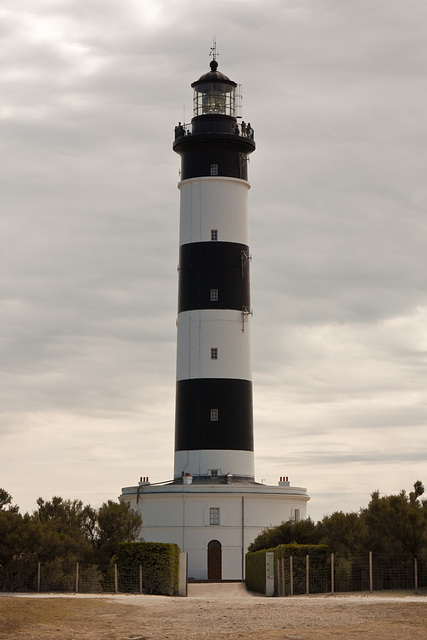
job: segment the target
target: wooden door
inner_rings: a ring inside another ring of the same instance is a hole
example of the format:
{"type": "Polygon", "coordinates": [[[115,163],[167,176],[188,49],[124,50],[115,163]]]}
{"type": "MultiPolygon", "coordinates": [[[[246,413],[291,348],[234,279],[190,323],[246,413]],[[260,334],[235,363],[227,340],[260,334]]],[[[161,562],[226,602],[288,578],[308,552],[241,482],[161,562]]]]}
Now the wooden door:
{"type": "Polygon", "coordinates": [[[208,580],[222,580],[222,549],[221,544],[218,540],[213,540],[208,543],[208,580]]]}

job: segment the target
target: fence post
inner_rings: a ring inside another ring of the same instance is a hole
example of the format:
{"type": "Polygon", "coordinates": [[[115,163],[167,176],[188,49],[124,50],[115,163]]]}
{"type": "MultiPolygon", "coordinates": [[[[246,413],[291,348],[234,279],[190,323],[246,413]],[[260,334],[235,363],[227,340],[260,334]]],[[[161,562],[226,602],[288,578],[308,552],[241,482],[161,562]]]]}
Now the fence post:
{"type": "Polygon", "coordinates": [[[280,560],[278,559],[277,558],[276,565],[275,579],[276,585],[276,591],[278,596],[282,595],[281,592],[280,572],[280,560]]]}
{"type": "Polygon", "coordinates": [[[284,596],[286,595],[285,590],[285,576],[284,561],[284,557],[282,557],[281,560],[282,578],[282,595],[284,596]]]}
{"type": "Polygon", "coordinates": [[[333,596],[335,591],[334,582],[334,553],[331,553],[331,593],[333,596]]]}
{"type": "Polygon", "coordinates": [[[41,564],[42,563],[38,562],[37,583],[37,592],[40,592],[41,582],[41,564]]]}
{"type": "Polygon", "coordinates": [[[293,596],[293,557],[291,556],[289,557],[290,565],[290,595],[293,596]]]}
{"type": "Polygon", "coordinates": [[[77,594],[79,590],[79,564],[77,561],[76,566],[76,577],[75,590],[77,594]]]}
{"type": "Polygon", "coordinates": [[[309,595],[309,556],[307,553],[306,558],[306,595],[309,595]]]}
{"type": "Polygon", "coordinates": [[[140,594],[142,594],[142,565],[140,565],[139,568],[139,586],[140,594]]]}
{"type": "Polygon", "coordinates": [[[372,594],[373,590],[373,576],[372,557],[372,551],[370,551],[369,554],[369,567],[370,585],[370,591],[372,594]]]}
{"type": "Polygon", "coordinates": [[[188,552],[180,552],[179,559],[179,584],[178,595],[184,597],[188,597],[188,552]]]}
{"type": "Polygon", "coordinates": [[[418,565],[417,558],[414,558],[414,578],[415,594],[419,593],[418,592],[418,565]]]}
{"type": "Polygon", "coordinates": [[[114,564],[115,583],[115,593],[118,593],[118,571],[117,564],[114,564]]]}

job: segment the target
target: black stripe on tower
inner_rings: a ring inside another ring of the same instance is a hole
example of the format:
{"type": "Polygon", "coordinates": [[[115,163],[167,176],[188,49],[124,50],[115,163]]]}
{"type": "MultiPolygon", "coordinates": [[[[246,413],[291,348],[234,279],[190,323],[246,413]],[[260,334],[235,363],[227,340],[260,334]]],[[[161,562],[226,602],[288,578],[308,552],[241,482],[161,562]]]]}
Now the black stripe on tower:
{"type": "Polygon", "coordinates": [[[226,309],[242,311],[250,308],[249,249],[248,245],[228,242],[203,242],[185,244],[180,247],[178,312],[200,309],[226,309]],[[217,296],[212,296],[212,290],[217,290],[217,296]]]}
{"type": "Polygon", "coordinates": [[[247,156],[248,152],[244,145],[240,144],[239,136],[235,136],[236,140],[231,139],[224,144],[224,140],[218,141],[217,143],[210,141],[191,149],[187,149],[182,153],[181,174],[181,180],[197,177],[209,176],[211,173],[211,165],[214,164],[218,166],[218,175],[246,180],[248,180],[247,161],[247,156]]]}
{"type": "Polygon", "coordinates": [[[249,380],[227,379],[191,379],[177,381],[176,396],[175,451],[197,450],[206,449],[254,451],[253,437],[253,417],[252,384],[249,380]],[[216,420],[212,420],[211,409],[217,410],[216,420]]]}
{"type": "Polygon", "coordinates": [[[173,142],[173,148],[181,157],[181,180],[197,177],[210,176],[212,163],[218,166],[218,175],[248,180],[247,157],[255,150],[255,143],[252,138],[231,133],[231,129],[237,124],[236,118],[218,114],[214,116],[200,116],[192,119],[192,134],[179,137],[173,142]]]}

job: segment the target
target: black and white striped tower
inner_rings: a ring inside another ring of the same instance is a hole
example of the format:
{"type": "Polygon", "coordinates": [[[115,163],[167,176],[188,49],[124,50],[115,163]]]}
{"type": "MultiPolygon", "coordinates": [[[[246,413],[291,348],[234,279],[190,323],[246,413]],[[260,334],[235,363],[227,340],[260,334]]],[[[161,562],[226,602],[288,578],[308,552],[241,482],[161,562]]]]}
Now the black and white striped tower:
{"type": "Polygon", "coordinates": [[[142,516],[141,540],[177,544],[183,553],[188,553],[188,575],[196,580],[243,580],[245,575],[245,554],[251,541],[267,526],[273,526],[287,520],[305,518],[308,496],[305,488],[291,486],[287,476],[282,476],[275,487],[256,482],[254,472],[251,342],[250,259],[248,224],[248,158],[255,149],[252,128],[236,119],[236,83],[220,72],[214,55],[209,71],[192,84],[194,92],[194,113],[190,124],[176,126],[173,148],[181,157],[180,204],[180,231],[175,446],[174,480],[151,484],[145,475],[137,485],[122,488],[121,499],[142,516]]]}
{"type": "Polygon", "coordinates": [[[249,270],[250,262],[247,199],[250,186],[248,182],[248,157],[255,149],[252,128],[239,125],[236,116],[236,83],[217,70],[218,64],[214,56],[209,71],[192,84],[194,92],[192,125],[176,127],[173,148],[181,157],[180,206],[180,233],[175,447],[175,479],[188,475],[195,481],[226,476],[241,481],[254,481],[253,426],[251,355],[251,311],[249,270]]]}

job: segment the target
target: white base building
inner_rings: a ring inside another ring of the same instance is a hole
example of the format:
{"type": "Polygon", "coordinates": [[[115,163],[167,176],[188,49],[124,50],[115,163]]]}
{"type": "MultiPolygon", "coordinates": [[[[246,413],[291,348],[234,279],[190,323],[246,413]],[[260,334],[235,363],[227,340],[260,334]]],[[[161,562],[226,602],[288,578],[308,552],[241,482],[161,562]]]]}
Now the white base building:
{"type": "Polygon", "coordinates": [[[277,525],[292,518],[297,520],[306,518],[306,505],[309,499],[305,488],[292,487],[288,481],[280,481],[278,487],[254,483],[217,484],[212,482],[194,483],[188,475],[183,482],[154,485],[142,481],[136,486],[123,488],[121,499],[127,501],[142,517],[141,539],[147,541],[177,543],[181,550],[188,553],[188,577],[197,580],[244,580],[244,557],[249,545],[264,528],[277,525]]]}

